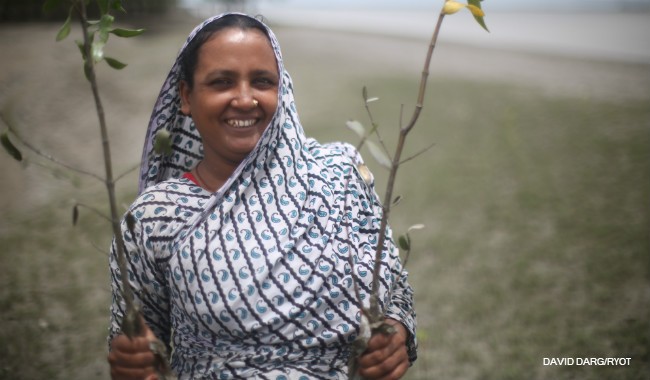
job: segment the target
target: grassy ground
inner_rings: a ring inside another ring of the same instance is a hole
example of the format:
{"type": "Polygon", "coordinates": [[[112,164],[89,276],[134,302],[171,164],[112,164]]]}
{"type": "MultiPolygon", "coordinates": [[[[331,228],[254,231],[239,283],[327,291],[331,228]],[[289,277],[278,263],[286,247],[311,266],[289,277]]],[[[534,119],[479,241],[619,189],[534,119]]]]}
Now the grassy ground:
{"type": "MultiPolygon", "coordinates": [[[[650,239],[649,232],[650,192],[650,111],[647,97],[620,100],[586,94],[548,92],[545,88],[511,83],[433,76],[421,121],[408,147],[410,154],[435,141],[435,148],[402,168],[398,192],[405,198],[395,211],[392,223],[397,233],[413,223],[425,223],[428,229],[414,233],[415,249],[409,265],[416,293],[420,344],[419,360],[409,373],[408,379],[646,379],[650,362],[650,239]],[[544,357],[631,357],[630,367],[570,366],[543,366],[544,357]]],[[[110,237],[102,220],[83,212],[79,227],[70,227],[70,197],[101,206],[103,197],[100,187],[88,184],[80,189],[42,175],[31,187],[54,181],[55,195],[34,207],[13,207],[27,196],[4,184],[2,196],[7,200],[0,228],[0,379],[55,379],[108,378],[104,356],[109,297],[105,255],[93,246],[108,247],[110,237]]],[[[324,141],[354,138],[343,126],[348,117],[366,122],[360,99],[360,85],[369,84],[371,95],[381,97],[373,106],[386,140],[392,141],[391,125],[395,125],[401,102],[409,109],[414,100],[417,76],[392,67],[383,73],[349,64],[348,70],[310,55],[310,48],[290,43],[284,54],[294,76],[302,121],[309,133],[324,141]],[[299,66],[294,51],[301,49],[305,62],[299,66]]],[[[382,194],[383,172],[367,157],[379,181],[382,194]]],[[[288,31],[279,32],[281,41],[296,37],[288,31]]],[[[5,169],[17,170],[6,161],[0,161],[5,169]]],[[[30,167],[26,172],[32,177],[39,169],[30,167]]],[[[133,195],[122,191],[124,204],[133,195]]],[[[119,91],[108,95],[119,103],[119,91]]],[[[134,70],[145,73],[136,60],[134,70]]],[[[129,155],[137,162],[139,152],[129,155]]],[[[624,71],[626,65],[612,65],[624,71]]]]}
{"type": "MultiPolygon", "coordinates": [[[[421,343],[420,359],[409,374],[410,379],[641,379],[647,377],[650,360],[650,325],[646,319],[650,312],[650,241],[649,237],[650,187],[650,112],[645,101],[618,103],[579,97],[548,96],[522,87],[438,79],[432,81],[431,101],[409,147],[414,152],[434,141],[434,149],[404,167],[398,188],[404,199],[393,215],[393,227],[398,231],[420,221],[428,226],[426,232],[414,233],[417,247],[409,265],[416,291],[421,343]],[[632,357],[630,367],[543,366],[544,357],[632,357]]],[[[382,98],[376,109],[390,108],[408,95],[415,83],[382,79],[375,93],[382,98]]],[[[322,134],[332,133],[324,125],[322,134]]]]}

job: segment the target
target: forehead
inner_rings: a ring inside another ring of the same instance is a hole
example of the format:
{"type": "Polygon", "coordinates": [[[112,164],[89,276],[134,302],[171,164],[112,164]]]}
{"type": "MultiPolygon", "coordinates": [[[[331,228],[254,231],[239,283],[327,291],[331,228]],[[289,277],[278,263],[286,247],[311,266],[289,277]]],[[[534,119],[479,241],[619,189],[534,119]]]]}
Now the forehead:
{"type": "Polygon", "coordinates": [[[251,28],[244,29],[235,27],[230,27],[214,32],[202,45],[199,50],[199,63],[207,63],[207,64],[220,62],[235,61],[241,65],[252,64],[277,67],[277,58],[275,52],[267,35],[263,32],[257,29],[251,28]]]}

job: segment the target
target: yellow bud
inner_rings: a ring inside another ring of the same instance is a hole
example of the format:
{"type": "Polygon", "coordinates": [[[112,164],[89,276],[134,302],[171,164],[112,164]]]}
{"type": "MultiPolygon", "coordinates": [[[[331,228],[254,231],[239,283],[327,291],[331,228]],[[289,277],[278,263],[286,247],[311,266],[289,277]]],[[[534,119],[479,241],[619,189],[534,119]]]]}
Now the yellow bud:
{"type": "Polygon", "coordinates": [[[485,15],[484,11],[480,8],[474,5],[470,4],[468,4],[467,7],[475,17],[484,17],[485,15]]]}
{"type": "Polygon", "coordinates": [[[449,0],[447,1],[446,1],[443,7],[443,13],[447,15],[453,14],[459,11],[465,7],[466,7],[466,5],[453,0],[449,0]]]}

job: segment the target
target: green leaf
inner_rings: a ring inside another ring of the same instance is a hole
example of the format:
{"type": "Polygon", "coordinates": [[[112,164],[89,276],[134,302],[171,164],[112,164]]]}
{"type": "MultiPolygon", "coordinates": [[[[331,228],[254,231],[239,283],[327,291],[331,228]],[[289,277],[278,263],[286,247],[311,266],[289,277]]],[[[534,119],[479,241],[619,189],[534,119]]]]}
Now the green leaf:
{"type": "Polygon", "coordinates": [[[100,41],[96,41],[92,43],[91,48],[91,54],[92,58],[95,63],[99,62],[103,59],[104,55],[103,49],[105,45],[105,43],[100,41]]]}
{"type": "Polygon", "coordinates": [[[364,100],[364,102],[366,102],[368,97],[367,94],[367,90],[366,86],[363,86],[362,91],[362,96],[364,100]]]}
{"type": "Polygon", "coordinates": [[[76,226],[79,216],[79,213],[78,206],[76,203],[73,207],[72,214],[72,222],[73,226],[76,226]]]}
{"type": "Polygon", "coordinates": [[[69,14],[66,20],[58,32],[56,36],[56,40],[57,42],[62,40],[66,38],[70,33],[71,29],[71,15],[69,14]]]}
{"type": "Polygon", "coordinates": [[[99,41],[106,43],[109,37],[110,30],[109,29],[112,25],[114,21],[114,17],[108,14],[106,14],[101,17],[98,27],[99,35],[99,41]]]}
{"type": "Polygon", "coordinates": [[[0,136],[1,143],[7,153],[13,157],[16,160],[20,162],[23,158],[22,154],[11,141],[9,138],[7,131],[4,131],[0,136]]]}
{"type": "Polygon", "coordinates": [[[350,120],[346,121],[346,127],[353,131],[354,132],[362,139],[365,135],[365,129],[361,123],[355,120],[350,120]]]}
{"type": "Polygon", "coordinates": [[[424,224],[415,224],[411,226],[410,226],[407,231],[410,233],[413,230],[418,230],[426,228],[424,224]]]}
{"type": "Polygon", "coordinates": [[[45,13],[49,13],[53,11],[54,8],[60,5],[61,1],[62,0],[46,0],[42,7],[42,11],[45,13]]]}
{"type": "Polygon", "coordinates": [[[146,30],[144,29],[130,29],[116,28],[110,31],[110,33],[112,33],[119,37],[121,37],[128,38],[137,36],[141,34],[146,30]]]}
{"type": "Polygon", "coordinates": [[[77,45],[79,50],[81,54],[83,59],[85,60],[85,55],[86,55],[83,41],[79,40],[75,40],[76,45],[77,45]]]}
{"type": "Polygon", "coordinates": [[[128,65],[115,59],[107,56],[105,56],[104,59],[110,67],[111,67],[117,70],[120,70],[126,67],[128,65]]]}
{"type": "Polygon", "coordinates": [[[371,141],[366,141],[366,143],[370,152],[377,162],[382,166],[389,169],[392,167],[392,163],[390,159],[378,145],[371,141]]]}
{"type": "MultiPolygon", "coordinates": [[[[470,9],[476,21],[488,32],[489,32],[484,20],[484,17],[479,15],[471,9],[470,9]]],[[[468,0],[468,4],[477,8],[482,11],[481,4],[481,0],[468,0]]]]}
{"type": "Polygon", "coordinates": [[[111,8],[114,10],[119,11],[126,13],[126,10],[123,8],[121,0],[113,0],[111,4],[111,8]]]}
{"type": "Polygon", "coordinates": [[[130,211],[126,213],[125,218],[126,223],[129,231],[132,236],[136,236],[135,235],[134,231],[136,223],[136,219],[130,211]]]}
{"type": "Polygon", "coordinates": [[[405,251],[410,251],[410,238],[407,236],[409,235],[400,235],[398,239],[398,243],[400,248],[405,251]]]}
{"type": "Polygon", "coordinates": [[[155,153],[164,155],[168,155],[172,153],[172,142],[170,133],[167,130],[163,129],[156,133],[154,143],[154,149],[155,153]]]}

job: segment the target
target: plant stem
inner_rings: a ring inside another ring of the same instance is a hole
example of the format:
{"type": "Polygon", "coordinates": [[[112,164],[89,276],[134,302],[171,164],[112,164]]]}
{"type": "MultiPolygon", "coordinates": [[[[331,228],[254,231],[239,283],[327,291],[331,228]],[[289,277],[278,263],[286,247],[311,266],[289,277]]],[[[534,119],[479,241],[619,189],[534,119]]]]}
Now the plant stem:
{"type": "Polygon", "coordinates": [[[386,238],[386,232],[392,201],[394,187],[402,153],[408,133],[410,132],[416,123],[422,110],[429,71],[430,63],[437,41],[439,33],[445,15],[441,10],[430,42],[423,69],[419,88],[417,102],[412,116],[408,124],[405,126],[400,125],[398,142],[393,156],[382,207],[382,217],[380,227],[380,235],[377,242],[373,272],[373,278],[370,303],[370,324],[384,320],[379,307],[379,297],[378,292],[381,264],[381,256],[386,238]]]}
{"type": "Polygon", "coordinates": [[[126,335],[130,337],[138,335],[140,326],[138,312],[133,300],[133,292],[128,280],[128,274],[124,250],[124,243],[121,231],[115,192],[115,182],[113,178],[112,162],[110,149],[110,145],[104,111],[99,92],[98,85],[95,73],[95,64],[91,53],[92,41],[89,37],[87,16],[85,0],[77,1],[79,8],[79,13],[84,41],[84,69],[90,83],[98,117],[101,136],[105,171],[105,185],[108,193],[110,212],[110,219],[115,240],[118,264],[121,273],[122,289],[122,293],[126,306],[126,312],[123,321],[123,330],[126,335]]]}

